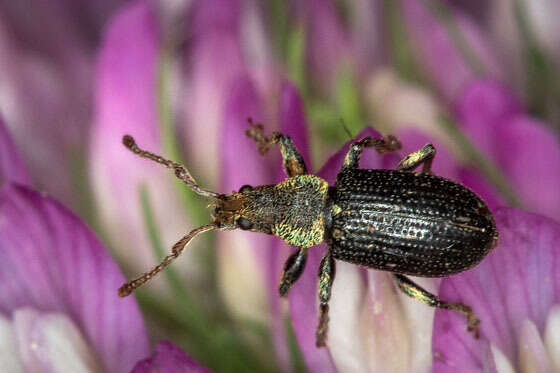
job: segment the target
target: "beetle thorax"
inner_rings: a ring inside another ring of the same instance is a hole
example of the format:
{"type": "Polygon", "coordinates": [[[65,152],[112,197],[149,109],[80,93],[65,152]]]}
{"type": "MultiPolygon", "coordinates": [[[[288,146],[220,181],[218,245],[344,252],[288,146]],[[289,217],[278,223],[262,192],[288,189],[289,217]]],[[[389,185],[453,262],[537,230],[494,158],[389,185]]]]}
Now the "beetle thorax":
{"type": "Polygon", "coordinates": [[[292,245],[300,247],[309,247],[321,243],[324,237],[324,216],[326,207],[328,192],[328,184],[325,180],[313,175],[298,175],[274,186],[274,202],[275,216],[274,223],[272,227],[272,233],[292,245]]]}

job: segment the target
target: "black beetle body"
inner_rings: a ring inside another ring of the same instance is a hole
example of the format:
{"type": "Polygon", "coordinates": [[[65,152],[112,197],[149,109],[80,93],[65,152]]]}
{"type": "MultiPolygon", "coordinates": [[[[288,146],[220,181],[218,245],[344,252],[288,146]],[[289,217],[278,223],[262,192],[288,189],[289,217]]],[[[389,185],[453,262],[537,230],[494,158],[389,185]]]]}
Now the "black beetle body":
{"type": "Polygon", "coordinates": [[[428,174],[419,174],[406,171],[387,170],[348,169],[338,175],[336,185],[331,191],[334,215],[326,239],[331,243],[333,258],[372,268],[415,276],[430,277],[446,276],[460,272],[477,264],[493,247],[496,233],[494,221],[485,203],[466,187],[446,179],[428,174]]]}
{"type": "Polygon", "coordinates": [[[264,137],[262,125],[252,125],[246,135],[255,140],[263,156],[274,143],[280,145],[287,179],[276,185],[244,186],[230,194],[220,194],[201,188],[183,165],[139,148],[132,137],[125,136],[122,143],[134,153],[174,170],[175,175],[197,193],[212,199],[212,223],[193,230],[174,245],[171,253],[148,272],[122,286],[118,294],[124,297],[149,280],[178,257],[197,234],[215,229],[226,230],[239,229],[276,235],[289,244],[300,248],[286,260],[279,288],[280,295],[285,296],[304,271],[309,248],[325,241],[328,246],[319,268],[319,323],[316,334],[316,346],[325,346],[328,326],[329,303],[337,259],[367,267],[391,272],[398,288],[408,295],[431,306],[459,312],[466,317],[468,330],[477,333],[478,319],[470,307],[462,303],[445,302],[416,284],[404,275],[435,277],[451,275],[465,270],[477,264],[497,243],[498,234],[492,215],[484,202],[464,186],[431,174],[431,164],[435,155],[435,148],[430,144],[404,158],[395,170],[368,170],[359,168],[359,159],[364,147],[372,147],[380,154],[400,149],[400,143],[393,135],[381,139],[365,138],[352,144],[346,156],[334,187],[329,187],[326,181],[317,176],[308,174],[304,161],[289,137],[276,132],[264,137]],[[421,173],[411,172],[420,165],[424,166],[421,173]]]}

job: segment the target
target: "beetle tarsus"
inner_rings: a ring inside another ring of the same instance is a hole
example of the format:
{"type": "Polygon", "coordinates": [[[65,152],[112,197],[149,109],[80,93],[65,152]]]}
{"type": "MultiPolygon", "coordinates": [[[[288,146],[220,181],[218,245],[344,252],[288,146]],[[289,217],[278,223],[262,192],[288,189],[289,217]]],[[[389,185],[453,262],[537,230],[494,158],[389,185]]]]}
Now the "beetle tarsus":
{"type": "Polygon", "coordinates": [[[329,304],[321,304],[320,309],[319,324],[316,331],[316,347],[325,347],[327,338],[329,318],[329,304]]]}
{"type": "Polygon", "coordinates": [[[280,147],[283,160],[283,167],[286,174],[290,177],[307,174],[307,170],[303,158],[295,146],[291,138],[278,132],[273,132],[269,135],[265,137],[263,126],[262,124],[255,124],[250,117],[249,120],[250,128],[245,131],[246,135],[255,141],[257,145],[260,154],[264,156],[273,145],[278,144],[280,147]]]}

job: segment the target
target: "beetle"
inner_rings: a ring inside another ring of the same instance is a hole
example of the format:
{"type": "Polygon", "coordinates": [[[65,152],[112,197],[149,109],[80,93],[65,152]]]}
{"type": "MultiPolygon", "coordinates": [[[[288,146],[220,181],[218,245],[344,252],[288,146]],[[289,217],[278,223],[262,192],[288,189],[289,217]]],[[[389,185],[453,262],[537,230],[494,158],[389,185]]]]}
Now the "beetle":
{"type": "Polygon", "coordinates": [[[119,290],[119,296],[124,297],[149,280],[183,253],[190,241],[198,234],[215,229],[224,230],[239,229],[275,235],[299,249],[286,260],[279,286],[279,294],[284,297],[303,272],[309,248],[322,242],[328,246],[319,267],[319,320],[316,332],[316,346],[325,346],[327,337],[329,304],[335,273],[336,259],[375,269],[390,272],[400,291],[431,306],[458,312],[466,318],[467,330],[472,331],[477,339],[479,320],[468,305],[443,301],[413,282],[406,275],[425,277],[444,277],[464,271],[479,263],[497,243],[498,234],[493,217],[484,201],[466,187],[447,179],[433,175],[430,168],[437,150],[430,144],[404,158],[398,165],[396,170],[372,169],[359,169],[359,160],[364,148],[372,148],[381,154],[401,149],[401,143],[391,134],[378,140],[368,136],[350,145],[334,187],[318,176],[309,174],[302,157],[294,145],[290,137],[277,132],[264,136],[263,125],[251,122],[246,134],[255,141],[261,154],[265,155],[273,145],[279,145],[287,178],[282,182],[274,185],[244,186],[231,194],[220,194],[201,188],[184,166],[138,147],[130,135],[123,136],[123,144],[134,153],[172,169],[177,177],[198,194],[211,199],[212,223],[195,229],[186,235],[174,245],[170,254],[148,272],[125,284],[119,290]],[[423,170],[418,173],[413,171],[421,165],[423,170]]]}

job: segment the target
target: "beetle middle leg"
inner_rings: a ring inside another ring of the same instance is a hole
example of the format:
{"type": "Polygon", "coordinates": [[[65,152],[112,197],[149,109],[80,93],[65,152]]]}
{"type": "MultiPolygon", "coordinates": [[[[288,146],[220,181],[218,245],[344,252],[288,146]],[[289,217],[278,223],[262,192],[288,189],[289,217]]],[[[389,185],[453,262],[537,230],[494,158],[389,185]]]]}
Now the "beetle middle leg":
{"type": "Polygon", "coordinates": [[[329,319],[328,312],[329,314],[329,301],[331,297],[331,292],[335,274],[335,261],[330,251],[327,251],[322,260],[319,269],[319,285],[318,294],[320,303],[319,307],[319,323],[316,332],[316,347],[324,347],[326,343],[329,319]]]}
{"type": "Polygon", "coordinates": [[[306,174],[308,173],[303,159],[290,137],[277,132],[274,132],[265,137],[262,124],[254,124],[250,118],[249,120],[250,128],[246,131],[246,135],[257,143],[258,148],[261,155],[265,155],[274,144],[279,144],[281,148],[281,152],[283,160],[283,166],[286,173],[289,177],[306,174]]]}
{"type": "Polygon", "coordinates": [[[359,162],[363,149],[368,147],[372,147],[380,154],[391,152],[401,148],[401,144],[395,136],[391,135],[388,135],[381,139],[375,139],[370,136],[364,138],[352,144],[348,152],[345,157],[342,169],[353,168],[359,168],[359,162]]]}
{"type": "Polygon", "coordinates": [[[431,144],[427,144],[421,149],[408,155],[401,161],[397,167],[397,170],[409,171],[413,170],[421,164],[423,165],[422,172],[427,174],[431,173],[431,169],[432,163],[436,153],[435,147],[431,144]]]}
{"type": "Polygon", "coordinates": [[[287,259],[285,263],[283,272],[279,287],[280,296],[285,296],[288,292],[293,284],[297,281],[303,272],[307,259],[307,254],[308,248],[300,248],[287,259]]]}
{"type": "Polygon", "coordinates": [[[475,338],[479,338],[478,325],[480,321],[472,310],[472,308],[462,303],[451,303],[442,301],[436,296],[427,291],[415,283],[406,276],[398,274],[393,274],[393,277],[397,283],[399,289],[409,296],[421,301],[430,306],[450,310],[452,310],[461,314],[467,319],[467,330],[474,333],[475,338]]]}

